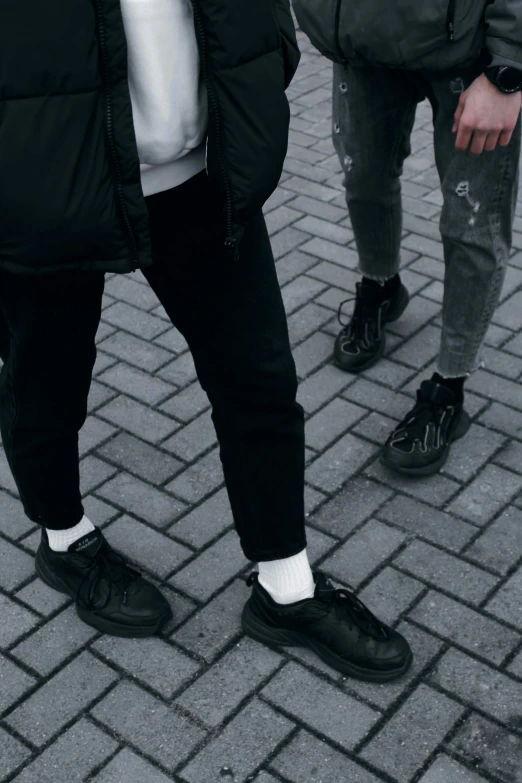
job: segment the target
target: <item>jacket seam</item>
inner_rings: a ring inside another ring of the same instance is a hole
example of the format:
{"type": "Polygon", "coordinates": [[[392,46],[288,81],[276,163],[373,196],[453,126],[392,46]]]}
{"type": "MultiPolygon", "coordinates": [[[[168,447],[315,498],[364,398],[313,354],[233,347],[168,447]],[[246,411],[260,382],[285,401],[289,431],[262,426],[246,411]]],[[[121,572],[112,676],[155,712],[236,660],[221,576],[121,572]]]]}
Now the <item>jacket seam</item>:
{"type": "Polygon", "coordinates": [[[16,96],[0,97],[0,103],[2,102],[28,100],[32,100],[38,98],[47,98],[71,96],[78,95],[82,95],[99,92],[102,88],[101,85],[97,87],[84,90],[76,90],[68,92],[48,93],[38,93],[33,95],[23,96],[16,96]]]}

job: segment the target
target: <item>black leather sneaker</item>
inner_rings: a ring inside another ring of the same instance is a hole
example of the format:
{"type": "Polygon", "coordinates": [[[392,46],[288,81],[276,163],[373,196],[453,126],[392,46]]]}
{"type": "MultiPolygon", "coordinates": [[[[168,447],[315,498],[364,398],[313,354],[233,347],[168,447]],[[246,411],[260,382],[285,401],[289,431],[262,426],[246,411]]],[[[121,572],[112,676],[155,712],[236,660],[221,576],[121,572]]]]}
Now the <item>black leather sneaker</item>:
{"type": "Polygon", "coordinates": [[[173,615],[166,598],[154,586],[126,564],[122,556],[111,548],[100,530],[96,528],[70,546],[67,552],[55,552],[49,546],[46,531],[42,530],[42,539],[36,555],[36,571],[41,580],[52,588],[75,598],[78,615],[85,623],[105,633],[123,637],[143,637],[155,634],[173,615]]]}
{"type": "Polygon", "coordinates": [[[314,597],[288,605],[277,604],[259,583],[257,573],[251,573],[247,584],[253,587],[252,595],[245,605],[242,616],[242,626],[245,633],[258,641],[278,650],[285,647],[300,646],[309,648],[330,666],[346,675],[362,680],[373,682],[385,682],[393,680],[404,674],[411,666],[413,655],[406,639],[379,621],[351,591],[334,588],[324,574],[316,572],[314,576],[316,586],[314,597]]]}
{"type": "Polygon", "coordinates": [[[381,454],[381,462],[390,469],[398,473],[411,476],[425,476],[435,474],[445,463],[449,454],[451,443],[465,435],[470,428],[470,418],[451,390],[433,381],[427,380],[422,383],[417,393],[417,403],[388,439],[381,454]]]}
{"type": "MultiPolygon", "coordinates": [[[[359,281],[356,285],[356,293],[354,311],[349,323],[345,325],[336,338],[334,349],[335,363],[342,369],[351,373],[357,374],[373,366],[383,355],[385,348],[385,337],[384,328],[386,324],[397,320],[407,307],[409,300],[409,293],[401,282],[397,291],[394,295],[383,300],[374,287],[359,281]]],[[[340,315],[342,307],[346,302],[342,302],[339,309],[339,321],[342,322],[340,315]]]]}

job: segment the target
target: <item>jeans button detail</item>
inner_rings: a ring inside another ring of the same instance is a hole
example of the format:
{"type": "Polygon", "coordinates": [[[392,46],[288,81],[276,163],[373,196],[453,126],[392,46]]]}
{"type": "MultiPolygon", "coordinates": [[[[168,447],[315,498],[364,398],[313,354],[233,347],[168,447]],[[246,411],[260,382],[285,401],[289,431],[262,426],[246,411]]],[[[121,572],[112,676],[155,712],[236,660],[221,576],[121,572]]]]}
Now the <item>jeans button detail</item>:
{"type": "Polygon", "coordinates": [[[343,83],[340,83],[339,88],[342,93],[346,93],[348,88],[347,89],[347,85],[345,82],[341,82],[343,83]]]}
{"type": "Polygon", "coordinates": [[[339,123],[335,122],[333,126],[333,130],[335,134],[339,134],[340,132],[340,127],[339,123]]]}

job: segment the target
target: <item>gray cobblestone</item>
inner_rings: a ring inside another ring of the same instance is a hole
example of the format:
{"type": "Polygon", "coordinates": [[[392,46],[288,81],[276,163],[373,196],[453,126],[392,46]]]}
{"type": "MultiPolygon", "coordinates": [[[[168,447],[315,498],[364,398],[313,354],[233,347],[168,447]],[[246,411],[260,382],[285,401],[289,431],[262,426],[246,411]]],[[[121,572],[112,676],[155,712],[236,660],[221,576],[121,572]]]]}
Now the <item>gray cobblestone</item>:
{"type": "Polygon", "coordinates": [[[10,543],[0,538],[0,585],[6,590],[13,590],[22,585],[22,583],[34,574],[34,563],[33,558],[10,543]]]}
{"type": "Polygon", "coordinates": [[[351,427],[365,415],[365,409],[340,399],[335,399],[309,419],[306,423],[306,443],[314,449],[321,450],[328,446],[336,438],[351,427]]]}
{"type": "Polygon", "coordinates": [[[426,761],[459,718],[463,712],[463,708],[455,702],[424,685],[420,685],[399,710],[394,720],[385,726],[362,752],[362,757],[380,769],[406,783],[426,761]]]}
{"type": "Polygon", "coordinates": [[[92,709],[93,716],[116,734],[161,765],[171,771],[189,756],[194,748],[205,736],[205,732],[176,711],[134,684],[123,681],[92,709]]]}
{"type": "MultiPolygon", "coordinates": [[[[17,767],[24,763],[31,755],[30,751],[19,741],[0,728],[0,780],[4,780],[11,775],[17,767]]],[[[20,782],[20,776],[16,777],[20,782]]],[[[46,783],[44,780],[42,783],[46,783]]]]}
{"type": "Polygon", "coordinates": [[[37,690],[5,719],[7,724],[16,730],[29,741],[39,747],[43,745],[50,739],[70,720],[99,696],[116,678],[115,673],[98,661],[89,652],[84,652],[37,690]]]}
{"type": "Polygon", "coordinates": [[[169,783],[170,778],[128,748],[124,748],[111,760],[109,764],[98,773],[96,779],[96,783],[145,783],[169,783]]]}
{"type": "Polygon", "coordinates": [[[474,524],[481,525],[485,524],[522,489],[522,476],[517,476],[501,468],[488,464],[477,477],[450,505],[448,510],[467,519],[474,524]]]}
{"type": "Polygon", "coordinates": [[[457,762],[446,755],[442,755],[435,761],[426,774],[422,776],[419,783],[480,783],[484,780],[480,776],[470,771],[457,762]]]}
{"type": "Polygon", "coordinates": [[[304,408],[305,412],[310,414],[316,411],[325,403],[353,382],[353,378],[334,367],[327,365],[319,370],[313,375],[309,376],[300,386],[298,392],[298,400],[304,408]]]}
{"type": "Polygon", "coordinates": [[[117,748],[117,742],[85,719],[81,719],[61,736],[15,778],[16,783],[70,783],[74,781],[87,778],[93,769],[103,763],[117,748]]]}
{"type": "Polygon", "coordinates": [[[172,359],[172,354],[165,349],[155,345],[148,341],[122,331],[118,331],[99,344],[99,349],[127,363],[138,367],[147,372],[152,373],[172,359]]]}
{"type": "Polygon", "coordinates": [[[45,616],[47,616],[55,611],[65,603],[70,600],[67,596],[54,590],[46,585],[37,578],[16,593],[16,597],[34,610],[45,616]]]}
{"type": "Polygon", "coordinates": [[[494,523],[485,530],[466,552],[466,555],[480,563],[504,575],[508,573],[511,568],[522,556],[522,511],[510,506],[494,523]]]}
{"type": "Polygon", "coordinates": [[[522,585],[522,566],[507,581],[487,604],[487,609],[496,616],[515,626],[522,630],[522,606],[520,600],[522,585]]]}
{"type": "Polygon", "coordinates": [[[111,546],[127,555],[132,560],[144,566],[163,578],[182,564],[193,553],[187,548],[126,515],[113,522],[108,528],[106,535],[111,546]]]}
{"type": "Polygon", "coordinates": [[[224,482],[223,472],[218,449],[214,449],[203,457],[199,461],[182,472],[171,482],[166,487],[167,490],[177,495],[188,502],[197,502],[220,486],[224,482]]]}
{"type": "Polygon", "coordinates": [[[2,620],[0,627],[0,649],[6,649],[11,645],[20,637],[32,629],[38,621],[37,616],[6,596],[0,594],[0,616],[2,620]]]}
{"type": "Polygon", "coordinates": [[[187,461],[192,461],[217,442],[215,430],[209,413],[204,412],[189,424],[181,428],[171,437],[162,443],[163,448],[172,453],[177,457],[187,461]]]}
{"type": "Polygon", "coordinates": [[[98,377],[100,381],[122,393],[138,398],[141,402],[153,406],[161,402],[175,392],[175,387],[148,373],[120,362],[108,369],[98,377]]]}
{"type": "Polygon", "coordinates": [[[248,563],[240,547],[236,531],[230,531],[182,569],[170,580],[173,585],[197,600],[205,601],[225,583],[238,573],[248,563]]]}
{"type": "MultiPolygon", "coordinates": [[[[451,742],[449,748],[463,758],[479,772],[486,775],[491,774],[506,782],[518,783],[522,766],[522,739],[479,715],[473,714],[468,719],[451,742]]],[[[440,777],[440,783],[449,783],[451,779],[440,777]]],[[[436,777],[431,783],[439,783],[436,777]]]]}
{"type": "Polygon", "coordinates": [[[417,580],[405,575],[390,567],[385,567],[361,592],[358,597],[383,621],[393,626],[401,615],[421,593],[424,589],[424,585],[417,580]]]}
{"type": "Polygon", "coordinates": [[[478,605],[484,600],[489,592],[494,588],[498,581],[494,576],[458,558],[421,541],[414,541],[394,560],[396,565],[435,587],[441,586],[446,591],[470,603],[478,605]]]}
{"type": "Polygon", "coordinates": [[[495,456],[495,463],[514,472],[522,473],[522,443],[510,442],[503,449],[500,453],[495,456]]]}
{"type": "Polygon", "coordinates": [[[331,492],[340,488],[344,482],[358,471],[368,460],[374,452],[374,447],[349,433],[348,433],[327,450],[306,469],[306,480],[320,490],[331,492]]]}
{"type": "Polygon", "coordinates": [[[345,748],[353,749],[364,737],[379,719],[380,714],[344,693],[335,686],[322,681],[301,666],[292,662],[284,667],[262,691],[263,696],[309,726],[315,731],[328,737],[345,748]]]}
{"type": "Polygon", "coordinates": [[[208,397],[199,384],[199,382],[195,382],[187,387],[160,406],[160,410],[167,414],[175,417],[183,422],[187,422],[208,408],[210,405],[208,397]]]}
{"type": "Polygon", "coordinates": [[[167,329],[167,324],[163,320],[134,307],[121,302],[117,302],[103,312],[103,321],[114,327],[123,329],[139,337],[147,339],[152,339],[158,336],[167,329]]]}
{"type": "Polygon", "coordinates": [[[157,443],[170,435],[180,427],[179,423],[148,407],[121,394],[98,411],[98,415],[108,420],[115,425],[121,427],[140,438],[151,443],[157,443]]]}
{"type": "Polygon", "coordinates": [[[87,494],[113,476],[118,472],[116,468],[99,459],[95,456],[91,454],[82,459],[80,463],[80,485],[83,494],[87,494]]]}
{"type": "Polygon", "coordinates": [[[471,539],[476,533],[476,529],[469,524],[431,507],[417,500],[399,495],[389,501],[378,513],[378,517],[383,520],[394,524],[424,538],[430,540],[456,552],[460,551],[471,539]]]}
{"type": "Polygon", "coordinates": [[[0,713],[6,710],[20,698],[35,684],[36,680],[11,661],[2,655],[0,655],[0,713]]]}
{"type": "Polygon", "coordinates": [[[496,451],[502,446],[505,440],[501,435],[475,424],[468,433],[463,448],[456,448],[452,450],[443,471],[452,478],[463,483],[470,481],[491,458],[496,451]]]}
{"type": "Polygon", "coordinates": [[[223,488],[169,528],[167,532],[174,537],[196,548],[200,549],[217,536],[222,533],[233,524],[233,520],[227,493],[223,488]]]}
{"type": "Polygon", "coordinates": [[[193,359],[190,353],[186,352],[158,371],[158,376],[162,378],[166,381],[177,386],[183,386],[195,380],[197,376],[193,359]]]}
{"type": "Polygon", "coordinates": [[[109,460],[118,464],[124,469],[132,472],[151,483],[159,485],[171,478],[184,466],[182,462],[127,433],[120,433],[99,449],[97,453],[109,460]]]}
{"type": "Polygon", "coordinates": [[[163,528],[172,523],[174,519],[186,510],[186,504],[174,498],[127,473],[119,473],[116,477],[99,489],[98,493],[107,500],[140,517],[156,527],[163,528]]]}
{"type": "Polygon", "coordinates": [[[392,494],[390,490],[363,477],[359,477],[350,481],[344,489],[325,504],[311,519],[314,525],[333,535],[344,538],[357,526],[363,521],[371,516],[392,494]]]}
{"type": "Polygon", "coordinates": [[[12,497],[5,492],[0,491],[0,519],[2,519],[2,532],[14,541],[20,538],[34,528],[34,524],[25,516],[22,505],[18,499],[12,497]]]}

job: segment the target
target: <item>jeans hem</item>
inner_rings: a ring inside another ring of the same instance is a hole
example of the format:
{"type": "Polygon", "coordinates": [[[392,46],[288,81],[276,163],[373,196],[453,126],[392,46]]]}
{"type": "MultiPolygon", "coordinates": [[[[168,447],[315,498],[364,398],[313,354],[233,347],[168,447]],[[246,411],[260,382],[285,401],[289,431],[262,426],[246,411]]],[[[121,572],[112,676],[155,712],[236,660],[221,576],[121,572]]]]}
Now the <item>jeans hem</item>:
{"type": "Polygon", "coordinates": [[[379,283],[383,285],[388,281],[396,277],[399,273],[400,267],[386,275],[378,275],[370,273],[363,268],[362,264],[359,264],[358,271],[365,277],[369,279],[379,283]]]}
{"type": "Polygon", "coordinates": [[[288,550],[281,549],[279,550],[272,550],[260,552],[260,551],[255,552],[251,550],[249,551],[243,548],[244,553],[246,558],[251,561],[256,563],[263,562],[267,562],[289,558],[301,553],[308,546],[305,538],[301,544],[288,550]]]}
{"type": "Polygon", "coordinates": [[[439,360],[436,367],[436,372],[445,379],[452,379],[464,377],[468,378],[480,369],[484,369],[485,365],[484,361],[475,362],[471,368],[469,368],[469,361],[465,361],[461,357],[457,358],[453,357],[443,363],[439,360]]]}

